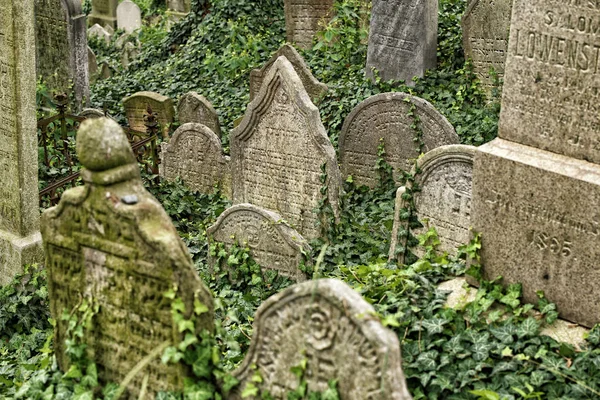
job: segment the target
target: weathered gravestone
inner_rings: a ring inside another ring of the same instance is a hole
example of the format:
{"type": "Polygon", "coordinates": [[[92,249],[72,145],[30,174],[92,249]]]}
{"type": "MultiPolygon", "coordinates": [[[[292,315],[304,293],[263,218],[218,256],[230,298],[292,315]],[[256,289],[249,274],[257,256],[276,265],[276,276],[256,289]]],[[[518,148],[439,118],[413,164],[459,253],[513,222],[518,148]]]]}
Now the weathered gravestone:
{"type": "Polygon", "coordinates": [[[320,230],[316,211],[325,195],[337,218],[338,212],[338,201],[341,188],[340,178],[335,152],[321,121],[318,109],[311,101],[291,63],[284,57],[280,57],[273,64],[257,96],[248,107],[241,124],[231,132],[231,149],[233,196],[234,204],[249,203],[275,211],[282,215],[290,225],[308,239],[319,237],[320,230]],[[321,194],[321,189],[326,184],[328,188],[326,194],[321,194]],[[326,173],[326,182],[321,182],[322,173],[326,173]]]}
{"type": "MultiPolygon", "coordinates": [[[[209,243],[223,243],[227,251],[235,244],[249,247],[251,257],[265,270],[273,270],[296,281],[306,281],[306,275],[299,269],[306,261],[305,255],[310,254],[311,248],[303,237],[296,231],[287,225],[277,213],[249,204],[240,204],[229,208],[222,214],[214,225],[208,229],[209,243]]],[[[211,256],[208,264],[215,268],[217,261],[211,256]]],[[[221,268],[229,268],[224,264],[221,268]]]]}
{"type": "Polygon", "coordinates": [[[167,0],[167,10],[168,14],[172,20],[177,21],[186,16],[191,10],[191,0],[167,0]]]}
{"type": "Polygon", "coordinates": [[[169,125],[174,121],[174,107],[172,99],[166,96],[154,92],[142,91],[134,94],[122,100],[129,126],[133,130],[142,132],[146,132],[146,127],[144,123],[144,117],[148,112],[148,106],[152,109],[153,114],[156,115],[161,128],[162,133],[165,138],[169,137],[169,125]]]}
{"type": "Polygon", "coordinates": [[[482,86],[489,92],[494,86],[494,80],[490,73],[491,68],[499,79],[503,79],[511,15],[512,0],[471,0],[462,19],[463,41],[463,46],[466,58],[472,59],[474,71],[482,82],[482,86]]]}
{"type": "Polygon", "coordinates": [[[17,273],[21,272],[24,264],[43,261],[43,254],[39,229],[39,207],[37,155],[36,100],[35,42],[34,3],[20,0],[0,0],[0,122],[0,201],[0,284],[8,284],[17,273]]]}
{"type": "Polygon", "coordinates": [[[373,77],[373,67],[379,72],[379,76],[384,80],[403,80],[410,85],[414,76],[422,77],[427,69],[435,69],[436,63],[438,16],[438,0],[373,0],[366,69],[367,76],[373,77]]]}
{"type": "Polygon", "coordinates": [[[213,131],[204,125],[197,123],[186,123],[178,128],[169,142],[163,142],[161,155],[160,176],[168,180],[174,180],[179,177],[192,189],[207,194],[213,193],[217,185],[227,198],[231,198],[231,177],[229,157],[224,155],[220,140],[213,131]]]}
{"type": "Polygon", "coordinates": [[[250,382],[259,388],[259,394],[248,398],[257,400],[262,392],[269,392],[273,398],[282,399],[299,386],[299,377],[291,371],[306,360],[305,377],[309,392],[322,392],[327,389],[329,380],[337,380],[340,399],[355,399],[408,400],[412,398],[407,389],[401,365],[400,345],[394,332],[383,327],[376,316],[373,307],[342,281],[323,279],[297,284],[270,298],[260,306],[255,317],[252,341],[248,352],[240,368],[232,374],[241,382],[230,399],[241,400],[241,393],[250,382]],[[252,378],[257,371],[262,379],[259,383],[252,378]]]}
{"type": "Polygon", "coordinates": [[[109,44],[111,40],[111,36],[112,36],[107,30],[98,24],[94,24],[93,26],[88,29],[87,33],[88,37],[96,37],[101,40],[104,40],[106,44],[109,44]]]}
{"type": "Polygon", "coordinates": [[[405,217],[402,217],[402,212],[407,210],[408,203],[405,199],[406,187],[402,186],[397,189],[396,193],[393,225],[390,243],[390,249],[388,255],[388,261],[392,262],[395,259],[404,264],[404,256],[406,252],[406,247],[408,235],[408,224],[405,217]]]}
{"type": "Polygon", "coordinates": [[[126,42],[121,51],[121,63],[123,68],[127,69],[130,64],[137,58],[140,52],[139,48],[131,42],[126,42]]]}
{"type": "Polygon", "coordinates": [[[320,99],[328,90],[327,85],[320,82],[313,76],[308,66],[302,57],[293,46],[286,44],[281,47],[261,69],[255,69],[251,71],[250,78],[250,98],[251,102],[257,96],[265,77],[273,64],[280,56],[284,56],[291,63],[302,82],[312,101],[316,104],[320,99]]]}
{"type": "Polygon", "coordinates": [[[80,0],[35,0],[36,36],[36,53],[37,76],[42,78],[52,92],[69,93],[72,84],[76,102],[76,108],[80,109],[89,100],[89,80],[86,23],[86,17],[82,10],[80,0]]]}
{"type": "Polygon", "coordinates": [[[92,9],[91,13],[88,18],[89,25],[99,24],[101,26],[109,26],[114,28],[116,26],[117,18],[117,12],[116,14],[118,0],[92,0],[92,9]]]}
{"type": "Polygon", "coordinates": [[[119,4],[116,11],[117,19],[117,28],[122,29],[127,33],[131,33],[137,29],[141,28],[142,24],[141,10],[138,5],[134,3],[130,0],[126,0],[119,4]]]}
{"type": "Polygon", "coordinates": [[[105,114],[102,110],[90,108],[86,108],[79,113],[79,116],[82,117],[89,119],[92,118],[100,118],[105,116],[105,114]]]}
{"type": "Polygon", "coordinates": [[[199,123],[204,125],[211,129],[217,136],[221,136],[221,130],[217,112],[209,101],[203,96],[195,92],[189,92],[182,96],[179,101],[178,108],[178,119],[181,124],[192,123],[199,123]]]}
{"type": "Polygon", "coordinates": [[[356,106],[345,120],[339,140],[340,158],[343,177],[352,176],[356,185],[366,185],[372,188],[379,184],[379,173],[375,168],[378,157],[378,149],[382,140],[385,151],[385,161],[393,167],[396,179],[402,171],[410,171],[413,165],[412,161],[418,157],[421,151],[426,152],[443,145],[459,143],[459,139],[452,125],[426,100],[403,93],[383,93],[371,97],[356,106]],[[419,117],[418,129],[413,128],[415,121],[412,113],[419,117]],[[422,150],[418,148],[422,141],[422,150]]]}
{"type": "MultiPolygon", "coordinates": [[[[98,312],[93,316],[91,328],[85,338],[90,355],[97,365],[100,382],[122,382],[126,375],[156,348],[181,341],[171,313],[171,301],[164,295],[172,290],[184,303],[188,318],[193,318],[198,328],[213,329],[213,307],[211,295],[198,276],[185,246],[165,211],[155,198],[144,189],[137,163],[126,136],[116,122],[105,118],[83,121],[77,135],[77,154],[83,166],[82,175],[85,185],[65,191],[58,206],[45,211],[42,218],[42,224],[51,312],[56,321],[55,336],[55,348],[59,365],[64,370],[68,369],[69,361],[64,344],[68,322],[61,319],[62,312],[74,310],[83,298],[98,305],[98,312]],[[207,307],[209,311],[198,316],[190,316],[196,299],[207,307]]],[[[137,399],[145,376],[149,376],[146,399],[151,399],[159,391],[182,390],[186,371],[181,366],[162,364],[159,355],[132,379],[127,387],[130,399],[137,399]]]]}
{"type": "Polygon", "coordinates": [[[333,8],[334,0],[284,0],[284,4],[286,23],[286,36],[288,42],[296,44],[299,48],[308,49],[312,47],[313,38],[318,31],[323,29],[325,25],[333,17],[333,8]]]}
{"type": "Polygon", "coordinates": [[[97,60],[96,56],[91,48],[88,46],[87,50],[88,52],[88,73],[91,82],[95,81],[97,77],[98,73],[98,67],[97,60]]]}
{"type": "Polygon", "coordinates": [[[600,104],[598,97],[600,86],[600,37],[597,32],[600,10],[595,2],[563,2],[535,0],[516,0],[513,7],[499,128],[499,138],[479,148],[474,159],[472,221],[474,230],[482,234],[482,259],[484,276],[489,279],[502,275],[505,283],[522,282],[524,300],[537,303],[536,291],[543,290],[550,301],[555,302],[562,317],[589,327],[600,321],[600,247],[597,242],[600,234],[600,104]]]}

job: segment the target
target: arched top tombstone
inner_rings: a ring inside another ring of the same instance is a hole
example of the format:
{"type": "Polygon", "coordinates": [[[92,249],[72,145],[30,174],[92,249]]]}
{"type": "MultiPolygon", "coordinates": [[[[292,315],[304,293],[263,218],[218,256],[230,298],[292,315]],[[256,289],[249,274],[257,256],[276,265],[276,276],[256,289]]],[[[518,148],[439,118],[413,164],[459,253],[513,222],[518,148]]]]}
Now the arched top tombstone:
{"type": "Polygon", "coordinates": [[[284,0],[284,8],[286,24],[286,37],[288,42],[296,44],[299,48],[308,49],[312,47],[313,39],[314,35],[325,26],[333,16],[333,8],[334,0],[284,0]]]}
{"type": "Polygon", "coordinates": [[[179,99],[178,110],[178,119],[181,124],[192,123],[190,122],[204,124],[220,137],[221,133],[221,129],[217,113],[212,104],[203,96],[195,92],[188,92],[179,99]]]}
{"type": "Polygon", "coordinates": [[[267,391],[275,398],[284,398],[288,392],[296,389],[299,385],[298,378],[291,370],[306,360],[306,381],[310,392],[324,392],[328,387],[328,382],[335,379],[338,383],[337,387],[341,399],[357,399],[408,400],[412,399],[407,389],[401,365],[400,345],[396,334],[383,326],[376,317],[373,307],[345,283],[331,279],[321,279],[295,285],[270,298],[260,306],[255,316],[252,341],[248,352],[241,366],[233,372],[234,377],[240,381],[231,398],[235,400],[241,399],[241,393],[248,383],[252,382],[262,391],[267,391]],[[257,371],[263,380],[258,384],[251,379],[257,371]]]}
{"type": "Polygon", "coordinates": [[[169,137],[169,127],[174,119],[174,106],[171,98],[155,92],[145,91],[141,91],[123,99],[122,102],[125,109],[129,127],[135,131],[146,132],[146,128],[143,117],[147,112],[148,105],[150,106],[154,115],[156,115],[162,130],[163,137],[169,137]]]}
{"type": "Polygon", "coordinates": [[[134,3],[130,0],[125,0],[117,6],[116,12],[117,18],[117,27],[120,29],[124,29],[126,33],[131,33],[137,29],[141,28],[142,24],[142,20],[141,11],[138,5],[134,3]]]}
{"type": "Polygon", "coordinates": [[[386,154],[385,161],[393,167],[395,178],[399,175],[401,170],[410,171],[412,167],[412,161],[419,156],[419,143],[414,140],[419,135],[425,152],[443,145],[459,143],[459,139],[452,125],[426,100],[404,93],[383,93],[370,97],[355,107],[345,120],[339,139],[339,150],[342,173],[343,177],[352,176],[356,185],[366,185],[372,188],[378,185],[379,175],[375,168],[378,157],[378,149],[382,138],[386,154]],[[420,119],[419,129],[422,133],[412,127],[415,119],[410,115],[414,112],[420,119]]]}

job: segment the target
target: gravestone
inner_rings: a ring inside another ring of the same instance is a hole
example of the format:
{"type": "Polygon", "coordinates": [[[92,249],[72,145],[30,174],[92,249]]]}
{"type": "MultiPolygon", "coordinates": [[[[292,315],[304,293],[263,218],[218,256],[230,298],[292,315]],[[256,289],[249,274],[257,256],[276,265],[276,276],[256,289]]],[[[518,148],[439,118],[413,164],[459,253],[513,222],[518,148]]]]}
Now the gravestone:
{"type": "Polygon", "coordinates": [[[321,121],[318,109],[311,101],[291,63],[284,57],[279,57],[272,66],[256,98],[249,104],[242,121],[231,133],[231,150],[233,193],[234,204],[249,203],[278,212],[295,229],[309,240],[320,236],[319,221],[315,211],[325,195],[332,208],[334,215],[338,217],[338,205],[341,188],[340,178],[335,152],[321,121]],[[328,188],[327,193],[321,195],[321,189],[326,184],[328,188]],[[323,171],[327,175],[325,183],[321,182],[323,171]]]}
{"type": "Polygon", "coordinates": [[[142,20],[141,11],[138,5],[134,3],[130,0],[126,0],[119,4],[116,11],[117,19],[117,28],[122,29],[127,33],[131,33],[137,29],[141,28],[142,24],[142,20]]]}
{"type": "Polygon", "coordinates": [[[169,142],[163,142],[161,155],[160,176],[167,180],[174,180],[179,177],[192,189],[208,195],[215,191],[215,186],[218,186],[227,198],[231,198],[231,177],[229,157],[224,155],[220,139],[214,132],[204,125],[197,123],[186,123],[178,128],[169,142]]]}
{"type": "Polygon", "coordinates": [[[90,80],[90,82],[94,82],[97,78],[98,72],[98,67],[97,60],[96,56],[91,48],[88,46],[87,50],[88,52],[88,68],[90,80]]]}
{"type": "Polygon", "coordinates": [[[195,92],[189,92],[182,96],[179,101],[178,108],[178,119],[181,124],[192,123],[199,123],[204,125],[211,129],[217,136],[221,136],[221,130],[217,112],[209,101],[203,96],[195,92]]]}
{"type": "Polygon", "coordinates": [[[89,78],[86,27],[86,17],[82,10],[80,0],[35,0],[36,30],[36,53],[37,76],[42,78],[51,92],[69,93],[72,84],[76,102],[75,107],[78,111],[89,100],[89,78]]]}
{"type": "Polygon", "coordinates": [[[513,5],[498,138],[478,149],[474,159],[472,218],[473,229],[482,235],[481,257],[484,277],[493,278],[502,275],[506,284],[523,283],[523,298],[529,302],[538,302],[536,291],[543,290],[547,298],[556,304],[562,318],[590,327],[600,321],[600,291],[597,284],[600,279],[600,247],[596,245],[600,230],[600,134],[600,104],[597,100],[600,86],[599,68],[600,38],[595,34],[600,11],[593,2],[552,2],[537,0],[517,0],[513,5]]]}
{"type": "Polygon", "coordinates": [[[394,217],[390,245],[390,249],[388,255],[388,261],[391,262],[396,259],[400,262],[404,264],[404,256],[406,252],[406,248],[408,235],[408,224],[406,220],[401,218],[401,210],[407,208],[408,204],[404,198],[406,191],[406,187],[402,186],[397,189],[396,194],[394,212],[394,217]]]}
{"type": "Polygon", "coordinates": [[[92,0],[92,10],[88,18],[89,25],[99,24],[101,26],[110,26],[114,28],[117,22],[117,6],[118,0],[92,0]]]}
{"type": "Polygon", "coordinates": [[[105,61],[101,63],[100,70],[99,78],[102,80],[108,79],[112,77],[113,69],[112,69],[107,61],[105,61]]]}
{"type": "MultiPolygon", "coordinates": [[[[207,230],[209,243],[223,243],[227,251],[235,244],[249,247],[252,258],[260,265],[263,270],[273,270],[296,281],[306,281],[306,276],[299,268],[305,261],[305,256],[310,254],[311,248],[303,237],[284,222],[281,216],[274,212],[249,204],[239,204],[231,207],[221,214],[216,223],[207,230]]],[[[217,262],[212,255],[209,259],[209,264],[213,269],[217,262]]],[[[229,266],[221,265],[225,270],[229,266]]]]}
{"type": "Polygon", "coordinates": [[[188,14],[191,10],[191,0],[167,0],[167,12],[171,20],[176,21],[180,20],[188,14]]]}
{"type": "Polygon", "coordinates": [[[87,33],[88,37],[96,37],[100,39],[100,40],[104,40],[106,44],[109,44],[111,40],[111,36],[112,36],[107,30],[98,24],[94,24],[93,26],[88,29],[87,33]]]}
{"type": "Polygon", "coordinates": [[[89,119],[92,118],[101,118],[105,116],[105,114],[102,110],[90,108],[86,108],[79,113],[79,116],[82,117],[89,119]]]}
{"type": "Polygon", "coordinates": [[[322,30],[332,17],[334,0],[284,0],[284,7],[286,23],[286,32],[287,42],[296,44],[299,48],[308,49],[312,47],[313,38],[318,31],[322,30]]]}
{"type": "Polygon", "coordinates": [[[126,42],[121,51],[121,63],[123,68],[127,69],[130,64],[137,58],[140,52],[139,48],[135,46],[132,42],[126,42]]]}
{"type": "Polygon", "coordinates": [[[462,19],[463,41],[463,46],[466,58],[472,59],[474,71],[482,83],[483,88],[489,93],[494,86],[494,80],[490,73],[490,69],[494,70],[499,79],[503,79],[510,23],[512,0],[474,0],[469,3],[462,19]]]}
{"type": "Polygon", "coordinates": [[[141,132],[146,132],[146,128],[143,117],[147,114],[147,107],[151,107],[153,114],[157,115],[157,119],[161,127],[163,137],[169,138],[169,125],[174,121],[174,108],[172,99],[166,96],[154,92],[142,91],[134,94],[122,100],[129,126],[133,130],[141,132]]]}
{"type": "Polygon", "coordinates": [[[251,71],[250,78],[250,100],[252,101],[258,93],[265,77],[273,64],[280,56],[285,56],[292,65],[300,78],[313,103],[317,103],[320,99],[328,90],[327,85],[320,82],[313,76],[308,66],[302,57],[293,46],[286,44],[281,47],[261,69],[255,69],[251,71]]]}
{"type": "Polygon", "coordinates": [[[36,116],[35,26],[34,21],[34,3],[20,0],[0,0],[0,118],[2,122],[0,129],[0,284],[4,285],[10,282],[15,275],[21,272],[24,264],[43,261],[43,253],[39,225],[38,160],[36,116]]]}
{"type": "Polygon", "coordinates": [[[359,399],[408,400],[412,399],[407,389],[401,365],[400,345],[396,334],[383,326],[376,316],[373,307],[351,288],[340,280],[322,279],[297,284],[270,298],[259,307],[254,320],[253,335],[249,351],[240,367],[232,373],[241,382],[230,398],[234,400],[242,399],[241,392],[252,382],[259,390],[258,394],[249,399],[259,399],[261,392],[268,392],[276,399],[286,398],[287,393],[299,387],[299,378],[292,370],[306,361],[305,377],[308,391],[321,392],[327,390],[329,381],[336,380],[340,399],[359,399]],[[257,372],[263,378],[258,382],[253,378],[257,372]]]}
{"type": "Polygon", "coordinates": [[[379,184],[379,173],[375,168],[378,157],[378,149],[382,138],[386,154],[384,160],[394,168],[394,176],[397,180],[402,171],[410,171],[414,160],[420,155],[419,143],[414,140],[420,135],[424,153],[440,146],[459,143],[459,139],[452,125],[426,100],[403,93],[383,93],[368,98],[355,107],[345,120],[340,136],[339,143],[341,168],[343,178],[351,175],[357,186],[364,185],[374,188],[379,184]],[[411,115],[411,108],[420,119],[419,128],[422,133],[412,127],[414,119],[411,115]]]}
{"type": "Polygon", "coordinates": [[[413,85],[412,78],[416,76],[422,77],[427,69],[434,69],[436,65],[438,18],[438,0],[373,0],[369,37],[366,70],[367,76],[373,78],[373,67],[377,70],[382,80],[403,80],[409,85],[413,85]]]}
{"type": "MultiPolygon", "coordinates": [[[[181,338],[171,314],[171,301],[164,295],[172,290],[184,302],[187,318],[191,318],[198,328],[213,329],[213,306],[210,292],[198,277],[187,249],[160,203],[144,188],[135,156],[123,131],[115,121],[104,118],[83,121],[77,135],[77,154],[83,166],[82,175],[85,185],[65,191],[58,206],[44,211],[42,225],[51,313],[56,322],[55,333],[55,348],[58,362],[63,371],[70,368],[64,342],[68,323],[60,318],[64,310],[71,311],[84,299],[99,305],[98,311],[93,317],[86,338],[89,353],[98,367],[99,382],[123,382],[125,376],[156,348],[181,342],[181,338]],[[191,315],[196,298],[209,310],[201,315],[191,315]]],[[[137,399],[145,376],[149,377],[146,398],[153,398],[157,392],[181,390],[188,372],[179,365],[161,363],[160,354],[128,383],[128,398],[137,399]]]]}

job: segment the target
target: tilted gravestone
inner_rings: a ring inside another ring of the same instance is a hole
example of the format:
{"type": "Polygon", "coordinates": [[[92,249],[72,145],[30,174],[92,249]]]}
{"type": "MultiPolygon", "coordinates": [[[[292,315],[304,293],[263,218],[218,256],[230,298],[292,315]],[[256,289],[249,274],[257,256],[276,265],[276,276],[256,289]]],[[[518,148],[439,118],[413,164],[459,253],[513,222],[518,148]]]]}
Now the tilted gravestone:
{"type": "Polygon", "coordinates": [[[338,216],[338,205],[341,188],[340,178],[335,152],[321,121],[318,109],[311,101],[291,63],[284,57],[279,57],[272,66],[258,95],[249,105],[239,126],[232,131],[231,140],[232,179],[234,204],[249,203],[278,212],[295,229],[308,239],[317,238],[320,234],[317,210],[322,200],[327,200],[332,207],[334,215],[338,216]],[[321,183],[321,176],[326,173],[326,181],[321,183]],[[326,184],[328,188],[325,195],[321,190],[326,184]]]}
{"type": "Polygon", "coordinates": [[[281,47],[261,69],[255,69],[251,71],[250,78],[250,98],[251,102],[255,98],[259,91],[266,75],[275,61],[281,56],[285,56],[287,60],[291,63],[301,80],[312,101],[316,104],[320,99],[328,90],[327,85],[320,82],[313,76],[308,66],[302,57],[293,46],[286,44],[281,47]]]}
{"type": "Polygon", "coordinates": [[[270,298],[260,306],[255,316],[252,341],[248,352],[241,366],[232,374],[241,382],[229,399],[240,400],[242,391],[252,382],[259,390],[259,395],[249,398],[260,399],[260,393],[269,392],[274,399],[286,398],[288,392],[295,390],[299,385],[299,377],[291,371],[306,362],[305,378],[308,392],[324,392],[328,387],[329,381],[336,380],[340,399],[357,399],[408,400],[412,399],[407,389],[401,365],[400,345],[396,334],[383,326],[376,316],[373,307],[357,293],[343,282],[330,279],[324,279],[297,284],[270,298]],[[260,374],[261,381],[253,379],[256,373],[260,374]]]}
{"type": "Polygon", "coordinates": [[[344,121],[339,141],[340,160],[343,177],[352,176],[355,184],[376,187],[379,181],[379,173],[375,168],[378,157],[378,151],[382,138],[385,151],[385,161],[394,168],[394,177],[399,177],[401,171],[410,171],[414,160],[420,155],[419,142],[422,142],[422,151],[426,152],[443,145],[459,143],[459,139],[452,125],[426,100],[403,93],[383,93],[371,97],[356,106],[344,121]],[[412,112],[421,119],[416,130],[413,126],[416,123],[412,112]]]}
{"type": "Polygon", "coordinates": [[[93,26],[88,29],[87,33],[88,37],[96,37],[101,40],[104,40],[106,44],[109,44],[111,40],[111,36],[112,36],[107,30],[98,24],[94,24],[93,26]]]}
{"type": "Polygon", "coordinates": [[[142,91],[134,94],[122,100],[129,126],[133,130],[142,132],[146,132],[146,127],[144,123],[144,117],[147,113],[147,108],[150,107],[154,115],[156,115],[162,131],[163,137],[169,137],[169,127],[174,119],[174,107],[172,99],[166,96],[154,92],[142,91]]]}
{"type": "Polygon", "coordinates": [[[86,23],[86,17],[81,8],[81,0],[35,0],[36,30],[36,54],[37,76],[42,78],[51,92],[69,93],[72,84],[76,102],[76,109],[80,109],[89,100],[89,80],[86,23]]]}
{"type": "MultiPolygon", "coordinates": [[[[160,203],[144,189],[137,163],[126,136],[115,121],[104,118],[83,121],[77,135],[77,154],[83,166],[82,175],[85,185],[64,192],[58,206],[44,211],[42,225],[51,313],[55,321],[55,349],[60,368],[68,370],[69,362],[65,347],[66,330],[69,322],[61,319],[62,312],[74,310],[83,298],[99,306],[85,339],[91,357],[98,367],[99,381],[104,382],[122,382],[126,375],[156,348],[181,341],[171,313],[171,301],[164,295],[172,290],[184,303],[186,317],[194,320],[197,328],[213,329],[213,307],[211,294],[198,277],[187,249],[160,203]],[[196,298],[209,310],[198,316],[191,316],[196,298]]],[[[160,354],[129,382],[129,398],[138,398],[145,376],[149,377],[146,398],[153,398],[158,391],[182,390],[187,371],[179,365],[161,363],[160,354]]]]}
{"type": "Polygon", "coordinates": [[[121,63],[123,68],[127,69],[131,63],[137,58],[140,52],[139,48],[131,42],[126,42],[121,51],[121,63]]]}
{"type": "Polygon", "coordinates": [[[117,21],[117,12],[116,14],[118,0],[92,0],[92,10],[88,18],[89,25],[98,24],[103,27],[108,26],[115,28],[117,21]]]}
{"type": "Polygon", "coordinates": [[[217,112],[209,101],[203,96],[195,92],[189,92],[182,96],[179,101],[178,108],[178,119],[181,124],[192,123],[199,123],[204,125],[211,129],[217,136],[221,136],[221,130],[217,112]]]}
{"type": "Polygon", "coordinates": [[[127,33],[131,33],[137,29],[141,28],[142,24],[142,20],[141,11],[138,5],[134,3],[130,0],[126,0],[119,4],[116,11],[117,19],[117,28],[122,29],[127,33]]]}
{"type": "Polygon", "coordinates": [[[517,0],[513,5],[498,138],[477,149],[474,160],[472,215],[473,229],[482,235],[481,259],[485,278],[503,277],[506,284],[522,282],[524,300],[537,303],[537,291],[543,290],[547,298],[556,304],[561,317],[590,327],[600,321],[600,290],[597,283],[600,279],[600,248],[597,243],[600,232],[600,137],[600,103],[597,98],[600,81],[600,37],[596,35],[596,27],[600,17],[600,11],[593,2],[551,2],[539,0],[517,0]]]}
{"type": "MultiPolygon", "coordinates": [[[[301,271],[300,266],[306,263],[306,255],[310,254],[311,248],[303,237],[296,231],[287,225],[279,214],[250,204],[239,204],[228,208],[208,230],[209,243],[223,243],[227,251],[235,244],[249,247],[252,258],[260,265],[263,270],[273,270],[296,281],[306,281],[305,273],[301,271]]],[[[211,256],[208,264],[215,268],[217,261],[211,256]]],[[[222,264],[222,268],[230,268],[222,264]]]]}
{"type": "Polygon", "coordinates": [[[167,12],[169,16],[172,20],[177,21],[186,16],[191,10],[191,0],[167,0],[167,12]]]}
{"type": "Polygon", "coordinates": [[[24,264],[43,261],[43,254],[39,229],[39,206],[37,153],[36,99],[35,42],[34,3],[20,0],[0,0],[0,122],[0,206],[0,284],[8,284],[17,273],[21,272],[24,264]]]}
{"type": "Polygon", "coordinates": [[[227,198],[231,198],[231,177],[229,157],[224,155],[220,140],[213,131],[204,125],[196,123],[186,123],[178,128],[169,142],[163,142],[161,155],[160,176],[168,180],[174,180],[179,177],[192,189],[207,194],[213,193],[217,185],[227,198]]]}
{"type": "Polygon", "coordinates": [[[370,25],[366,71],[367,76],[373,77],[373,67],[379,72],[379,76],[384,80],[403,80],[411,86],[413,76],[422,77],[427,69],[432,69],[436,67],[438,16],[438,0],[373,0],[372,13],[370,25]]]}
{"type": "Polygon", "coordinates": [[[512,0],[474,0],[469,3],[462,19],[463,41],[463,46],[466,58],[472,59],[474,70],[486,91],[490,92],[494,85],[494,78],[489,74],[492,68],[498,79],[503,79],[510,23],[512,0]]]}
{"type": "Polygon", "coordinates": [[[332,17],[334,0],[284,0],[284,6],[286,22],[286,36],[288,42],[296,44],[299,48],[308,49],[312,47],[313,38],[318,31],[322,30],[332,17]]]}
{"type": "Polygon", "coordinates": [[[97,78],[98,72],[98,67],[97,60],[96,56],[91,48],[88,46],[87,50],[88,52],[88,73],[90,78],[90,82],[94,82],[97,78]]]}

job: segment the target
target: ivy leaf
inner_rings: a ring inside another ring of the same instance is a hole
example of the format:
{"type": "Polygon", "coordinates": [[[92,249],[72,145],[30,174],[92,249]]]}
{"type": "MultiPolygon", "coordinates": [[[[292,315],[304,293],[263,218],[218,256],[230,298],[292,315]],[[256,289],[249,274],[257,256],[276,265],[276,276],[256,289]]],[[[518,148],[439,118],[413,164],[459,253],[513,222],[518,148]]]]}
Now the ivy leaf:
{"type": "Polygon", "coordinates": [[[513,329],[511,329],[511,325],[504,325],[497,327],[490,327],[490,331],[494,337],[495,337],[499,340],[504,344],[509,344],[514,342],[513,333],[513,329]]]}
{"type": "Polygon", "coordinates": [[[253,396],[258,396],[258,389],[255,385],[250,382],[248,382],[242,392],[241,395],[242,398],[247,398],[253,396]]]}
{"type": "Polygon", "coordinates": [[[430,351],[421,353],[417,358],[416,364],[420,370],[425,371],[432,371],[436,370],[437,363],[436,362],[439,353],[435,349],[430,351]]]}
{"type": "Polygon", "coordinates": [[[539,324],[533,317],[529,317],[523,321],[517,329],[517,335],[519,338],[530,337],[537,335],[539,330],[539,324]]]}
{"type": "Polygon", "coordinates": [[[468,393],[478,396],[478,400],[501,400],[500,395],[493,391],[487,390],[473,390],[468,393]]]}
{"type": "Polygon", "coordinates": [[[422,325],[427,331],[430,335],[441,333],[443,332],[443,326],[448,323],[448,321],[442,318],[430,318],[432,319],[423,320],[422,325]]]}

